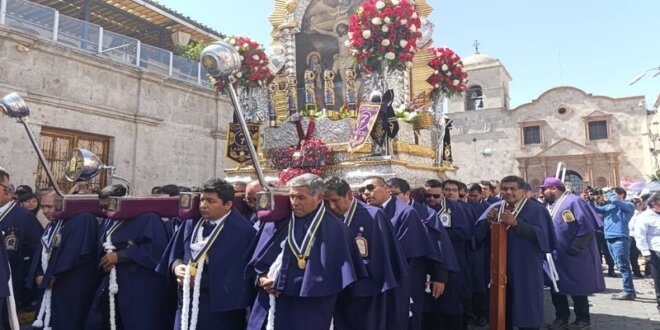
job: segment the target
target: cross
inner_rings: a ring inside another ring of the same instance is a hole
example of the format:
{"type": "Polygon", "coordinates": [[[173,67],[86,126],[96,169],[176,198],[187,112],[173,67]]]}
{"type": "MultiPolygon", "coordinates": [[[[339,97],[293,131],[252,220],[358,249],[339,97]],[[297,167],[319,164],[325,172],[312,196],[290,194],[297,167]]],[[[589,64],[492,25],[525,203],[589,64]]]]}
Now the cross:
{"type": "Polygon", "coordinates": [[[474,44],[475,49],[475,53],[478,54],[479,54],[479,46],[480,44],[478,40],[475,40],[473,46],[474,44]]]}

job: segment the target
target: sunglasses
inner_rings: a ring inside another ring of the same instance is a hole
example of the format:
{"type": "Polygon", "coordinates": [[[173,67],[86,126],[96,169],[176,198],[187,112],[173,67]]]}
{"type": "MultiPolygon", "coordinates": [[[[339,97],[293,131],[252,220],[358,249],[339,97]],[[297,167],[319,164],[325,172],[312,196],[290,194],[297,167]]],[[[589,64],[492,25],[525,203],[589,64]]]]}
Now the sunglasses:
{"type": "Polygon", "coordinates": [[[0,184],[3,188],[4,193],[12,193],[14,190],[13,186],[7,186],[3,184],[0,184]]]}
{"type": "Polygon", "coordinates": [[[425,198],[430,198],[439,199],[443,196],[439,194],[425,194],[425,198]]]}
{"type": "Polygon", "coordinates": [[[376,186],[373,184],[367,184],[367,185],[358,189],[358,190],[360,193],[364,193],[366,191],[371,191],[375,190],[375,189],[380,186],[376,186]]]}

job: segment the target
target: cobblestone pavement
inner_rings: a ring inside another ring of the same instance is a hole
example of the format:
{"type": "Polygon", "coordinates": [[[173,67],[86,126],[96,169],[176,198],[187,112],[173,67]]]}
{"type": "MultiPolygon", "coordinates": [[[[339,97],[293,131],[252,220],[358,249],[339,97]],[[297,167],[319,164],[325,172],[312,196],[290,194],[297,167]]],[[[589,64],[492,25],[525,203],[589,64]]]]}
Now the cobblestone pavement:
{"type": "MultiPolygon", "coordinates": [[[[634,283],[637,295],[637,299],[633,301],[617,301],[611,299],[612,294],[620,292],[622,287],[622,281],[620,277],[614,278],[605,276],[607,291],[589,296],[592,330],[606,330],[613,329],[622,330],[626,329],[637,330],[660,330],[660,313],[657,308],[657,303],[653,286],[652,278],[634,279],[634,283]]],[[[545,301],[545,323],[551,323],[554,319],[554,309],[551,300],[549,290],[546,290],[545,301]]],[[[485,327],[482,328],[476,327],[472,329],[484,330],[489,328],[485,327]]],[[[570,322],[574,321],[574,315],[573,313],[570,322]]]]}

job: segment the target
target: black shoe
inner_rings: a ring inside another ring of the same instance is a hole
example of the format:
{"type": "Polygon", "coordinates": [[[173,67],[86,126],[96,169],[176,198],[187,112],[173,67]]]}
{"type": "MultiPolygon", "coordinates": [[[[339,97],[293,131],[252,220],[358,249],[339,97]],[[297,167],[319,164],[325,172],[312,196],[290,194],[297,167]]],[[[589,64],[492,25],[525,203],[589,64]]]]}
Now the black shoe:
{"type": "Polygon", "coordinates": [[[487,325],[488,323],[488,319],[487,321],[486,317],[480,316],[480,318],[479,316],[475,322],[475,325],[481,327],[483,327],[487,325]]]}
{"type": "Polygon", "coordinates": [[[608,271],[607,276],[612,277],[617,277],[616,273],[612,270],[610,271],[608,271]]]}
{"type": "Polygon", "coordinates": [[[613,295],[612,298],[614,300],[628,300],[630,301],[635,300],[635,294],[633,293],[628,293],[623,291],[621,292],[613,295]]]}
{"type": "Polygon", "coordinates": [[[644,276],[640,273],[635,273],[632,275],[636,278],[644,278],[644,276]]]}
{"type": "Polygon", "coordinates": [[[569,324],[564,328],[567,329],[571,330],[586,329],[591,329],[591,325],[589,322],[581,321],[576,321],[574,322],[569,324]]]}
{"type": "Polygon", "coordinates": [[[566,327],[568,323],[568,321],[564,319],[560,319],[556,318],[551,324],[548,324],[546,325],[547,329],[555,330],[559,330],[564,329],[565,325],[566,327]]]}

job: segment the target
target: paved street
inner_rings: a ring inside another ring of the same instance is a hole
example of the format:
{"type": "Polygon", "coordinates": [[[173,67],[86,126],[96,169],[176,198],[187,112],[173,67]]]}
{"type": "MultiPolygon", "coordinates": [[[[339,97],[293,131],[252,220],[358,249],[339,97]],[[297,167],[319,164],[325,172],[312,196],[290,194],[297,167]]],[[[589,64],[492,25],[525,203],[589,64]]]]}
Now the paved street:
{"type": "MultiPolygon", "coordinates": [[[[589,298],[590,303],[591,321],[593,330],[625,329],[646,330],[660,330],[660,314],[656,308],[656,303],[652,279],[648,278],[644,279],[635,279],[634,283],[638,298],[634,301],[616,301],[611,299],[611,295],[621,291],[622,283],[621,278],[605,277],[607,290],[605,292],[594,295],[589,298]]],[[[549,291],[546,291],[545,312],[545,322],[550,323],[554,318],[554,310],[551,301],[549,291]]],[[[571,323],[574,319],[574,314],[572,314],[571,323]]],[[[480,330],[485,328],[474,328],[480,330]]]]}

